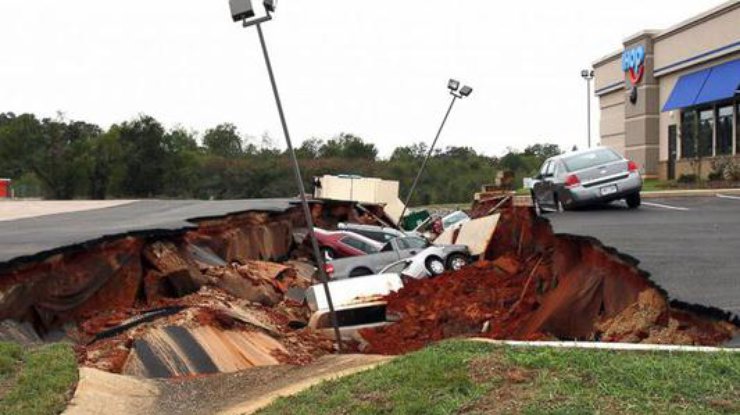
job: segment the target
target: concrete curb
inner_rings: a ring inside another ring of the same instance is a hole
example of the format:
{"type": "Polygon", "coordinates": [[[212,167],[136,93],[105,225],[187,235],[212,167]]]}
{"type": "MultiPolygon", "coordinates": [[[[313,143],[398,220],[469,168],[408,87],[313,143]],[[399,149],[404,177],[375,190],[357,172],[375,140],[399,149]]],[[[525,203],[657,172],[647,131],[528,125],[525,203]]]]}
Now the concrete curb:
{"type": "Polygon", "coordinates": [[[740,348],[728,348],[701,346],[665,345],[622,343],[592,342],[560,341],[521,341],[495,340],[484,338],[472,338],[471,341],[483,342],[498,345],[503,345],[515,347],[539,347],[562,348],[589,349],[628,351],[653,351],[676,352],[723,352],[736,353],[740,352],[740,348]]]}
{"type": "Polygon", "coordinates": [[[657,198],[688,197],[713,197],[719,194],[727,195],[740,196],[740,188],[732,188],[728,189],[685,189],[677,190],[655,191],[642,192],[640,196],[644,199],[657,198]]]}
{"type": "Polygon", "coordinates": [[[258,399],[248,401],[218,412],[218,415],[245,415],[252,414],[270,405],[280,398],[295,395],[323,382],[335,380],[372,369],[392,361],[396,357],[384,356],[377,356],[378,360],[374,362],[344,369],[335,372],[327,371],[326,370],[314,377],[302,380],[286,386],[280,389],[264,395],[258,399]]]}
{"type": "MultiPolygon", "coordinates": [[[[740,188],[731,188],[727,189],[687,189],[658,191],[645,191],[641,192],[641,198],[644,199],[669,198],[690,197],[715,197],[719,195],[736,196],[740,197],[740,188]]],[[[526,206],[531,205],[531,197],[528,195],[518,195],[514,197],[515,205],[526,206]]]]}

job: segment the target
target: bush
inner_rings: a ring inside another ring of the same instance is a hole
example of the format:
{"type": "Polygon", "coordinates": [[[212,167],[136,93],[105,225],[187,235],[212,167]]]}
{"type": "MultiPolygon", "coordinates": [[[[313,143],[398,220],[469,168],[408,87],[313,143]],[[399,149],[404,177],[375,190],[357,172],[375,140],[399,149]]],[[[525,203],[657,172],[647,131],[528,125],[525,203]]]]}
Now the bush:
{"type": "Polygon", "coordinates": [[[682,174],[677,180],[678,183],[687,184],[695,183],[699,180],[696,174],[682,174]]]}
{"type": "Polygon", "coordinates": [[[708,178],[709,181],[719,181],[723,180],[723,176],[722,172],[712,171],[714,172],[709,173],[708,178]]]}
{"type": "Polygon", "coordinates": [[[740,164],[733,157],[722,157],[712,162],[712,172],[709,176],[709,180],[723,180],[732,182],[733,181],[740,181],[740,164]]]}

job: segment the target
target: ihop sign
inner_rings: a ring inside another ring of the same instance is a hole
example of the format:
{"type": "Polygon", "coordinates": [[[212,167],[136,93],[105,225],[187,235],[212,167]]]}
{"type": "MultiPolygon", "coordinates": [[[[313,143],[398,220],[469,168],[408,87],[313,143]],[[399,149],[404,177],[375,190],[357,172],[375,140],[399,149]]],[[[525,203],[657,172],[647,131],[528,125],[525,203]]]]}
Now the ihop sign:
{"type": "Polygon", "coordinates": [[[644,74],[645,68],[644,64],[645,62],[645,50],[644,46],[638,46],[624,51],[622,58],[622,70],[628,74],[631,83],[634,85],[638,84],[641,80],[644,74]]]}

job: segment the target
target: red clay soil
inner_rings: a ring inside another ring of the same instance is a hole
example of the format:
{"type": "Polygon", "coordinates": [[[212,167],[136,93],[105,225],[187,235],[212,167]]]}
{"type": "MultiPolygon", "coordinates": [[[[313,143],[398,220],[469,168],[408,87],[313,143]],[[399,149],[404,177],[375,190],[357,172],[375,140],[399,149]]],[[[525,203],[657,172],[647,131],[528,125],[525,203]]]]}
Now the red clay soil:
{"type": "Polygon", "coordinates": [[[397,323],[384,327],[362,330],[361,335],[367,342],[365,353],[399,354],[419,349],[432,342],[452,337],[473,336],[518,340],[568,339],[682,344],[717,345],[732,338],[737,331],[736,325],[720,318],[670,307],[665,292],[654,284],[636,265],[636,261],[604,246],[595,239],[554,234],[548,222],[535,216],[529,208],[505,208],[483,260],[459,271],[431,279],[409,282],[402,290],[387,297],[387,312],[398,319],[397,323]]]}

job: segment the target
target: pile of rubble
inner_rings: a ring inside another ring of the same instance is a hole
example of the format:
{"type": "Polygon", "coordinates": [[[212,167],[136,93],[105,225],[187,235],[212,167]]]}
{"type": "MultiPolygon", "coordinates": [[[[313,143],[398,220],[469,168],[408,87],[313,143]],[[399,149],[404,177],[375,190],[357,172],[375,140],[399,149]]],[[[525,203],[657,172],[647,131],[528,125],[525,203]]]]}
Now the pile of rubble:
{"type": "MultiPolygon", "coordinates": [[[[107,371],[146,377],[183,377],[236,371],[263,365],[306,363],[335,350],[327,312],[312,313],[305,300],[315,269],[297,236],[305,224],[298,208],[279,213],[251,212],[198,221],[198,228],[180,234],[127,236],[99,241],[12,268],[0,275],[0,339],[35,342],[66,338],[75,341],[80,363],[107,371]]],[[[361,345],[345,344],[344,349],[395,355],[420,348],[434,341],[457,336],[483,336],[499,339],[568,339],[679,344],[718,345],[736,335],[738,324],[716,310],[696,309],[668,302],[666,293],[637,268],[637,262],[590,238],[554,234],[548,222],[535,216],[530,208],[518,207],[510,196],[476,204],[470,214],[476,220],[449,235],[450,242],[471,239],[481,258],[469,267],[431,279],[406,281],[405,287],[380,301],[363,296],[360,280],[336,281],[338,289],[353,283],[337,315],[345,333],[360,333],[361,345]]],[[[355,209],[345,203],[312,204],[312,214],[319,225],[331,227],[339,221],[369,223],[384,214],[380,208],[355,209]]]]}
{"type": "Polygon", "coordinates": [[[387,296],[387,313],[394,324],[361,330],[360,334],[366,343],[362,346],[365,353],[398,354],[421,348],[433,341],[460,336],[482,336],[497,339],[525,340],[566,339],[663,344],[718,345],[731,339],[738,331],[738,324],[719,312],[696,312],[681,304],[670,305],[665,292],[651,281],[637,266],[637,260],[622,255],[591,238],[554,234],[548,222],[535,216],[531,209],[510,207],[504,211],[483,259],[467,268],[432,279],[408,282],[403,289],[387,296]]]}
{"type": "Polygon", "coordinates": [[[308,363],[317,357],[334,351],[331,340],[305,328],[310,317],[307,307],[290,297],[291,290],[303,290],[311,284],[312,267],[300,262],[284,264],[251,260],[227,264],[202,249],[189,245],[184,249],[171,242],[158,241],[146,246],[143,251],[147,271],[144,275],[142,291],[145,297],[134,307],[100,312],[82,318],[78,330],[72,334],[80,345],[77,349],[81,364],[112,372],[148,377],[173,377],[237,371],[256,366],[286,363],[293,364],[308,363]]]}
{"type": "Polygon", "coordinates": [[[311,312],[303,305],[303,292],[311,284],[315,267],[305,259],[294,238],[297,229],[305,224],[298,208],[282,213],[250,212],[199,221],[197,229],[179,234],[158,234],[150,236],[129,236],[70,249],[37,262],[20,265],[0,275],[0,338],[24,342],[52,341],[64,338],[74,341],[80,364],[112,372],[149,377],[174,377],[236,371],[255,366],[287,363],[302,364],[335,350],[332,340],[307,327],[311,312]]]}

